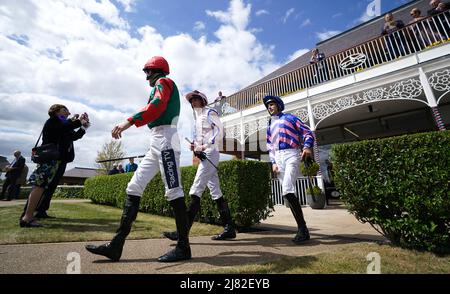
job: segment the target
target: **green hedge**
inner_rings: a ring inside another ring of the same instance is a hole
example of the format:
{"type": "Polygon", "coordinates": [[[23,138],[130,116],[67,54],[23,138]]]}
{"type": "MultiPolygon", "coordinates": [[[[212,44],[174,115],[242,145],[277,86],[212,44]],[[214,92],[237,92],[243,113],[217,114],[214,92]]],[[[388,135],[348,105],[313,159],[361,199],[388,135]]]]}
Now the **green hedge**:
{"type": "Polygon", "coordinates": [[[19,194],[19,199],[27,199],[32,189],[32,187],[30,186],[25,186],[21,187],[19,194]]]}
{"type": "Polygon", "coordinates": [[[53,198],[66,199],[81,199],[85,198],[84,195],[84,186],[58,186],[54,193],[53,198]]]}
{"type": "Polygon", "coordinates": [[[335,182],[347,207],[360,221],[369,223],[376,228],[381,229],[381,233],[395,244],[403,247],[442,253],[450,252],[450,199],[449,195],[450,163],[450,131],[440,131],[381,139],[333,146],[332,151],[335,173],[335,182]]]}
{"type": "MultiPolygon", "coordinates": [[[[270,168],[268,164],[254,161],[231,160],[219,163],[219,174],[222,192],[229,205],[234,220],[239,227],[248,227],[268,217],[273,208],[270,198],[270,168]]],[[[85,196],[96,203],[122,207],[126,194],[127,184],[132,177],[132,173],[107,176],[100,176],[88,179],[85,183],[85,196]]],[[[164,196],[165,192],[163,183],[159,173],[150,181],[145,190],[140,205],[141,211],[164,216],[173,216],[169,203],[164,196]]],[[[197,217],[199,221],[218,224],[220,223],[218,210],[215,203],[211,199],[207,188],[201,198],[201,211],[197,217]]],[[[183,192],[187,196],[194,179],[197,167],[181,167],[183,192]]],[[[186,204],[190,202],[190,198],[185,196],[186,204]]]]}
{"type": "MultiPolygon", "coordinates": [[[[85,198],[84,195],[84,186],[78,186],[60,185],[56,189],[52,199],[81,199],[85,198]]],[[[30,186],[24,186],[26,187],[21,187],[21,189],[19,195],[19,199],[27,199],[31,191],[32,187],[30,186]]]]}

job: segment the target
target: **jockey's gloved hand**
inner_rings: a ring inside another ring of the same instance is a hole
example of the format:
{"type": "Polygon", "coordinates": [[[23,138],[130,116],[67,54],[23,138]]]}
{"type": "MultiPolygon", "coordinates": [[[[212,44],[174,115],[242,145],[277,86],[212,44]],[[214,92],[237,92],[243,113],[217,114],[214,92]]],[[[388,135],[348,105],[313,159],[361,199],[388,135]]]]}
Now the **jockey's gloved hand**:
{"type": "Polygon", "coordinates": [[[314,162],[313,158],[310,156],[308,156],[304,158],[304,163],[306,168],[307,166],[307,168],[311,166],[314,162]]]}
{"type": "Polygon", "coordinates": [[[206,159],[207,158],[205,152],[201,151],[194,151],[194,155],[202,161],[206,159]]]}

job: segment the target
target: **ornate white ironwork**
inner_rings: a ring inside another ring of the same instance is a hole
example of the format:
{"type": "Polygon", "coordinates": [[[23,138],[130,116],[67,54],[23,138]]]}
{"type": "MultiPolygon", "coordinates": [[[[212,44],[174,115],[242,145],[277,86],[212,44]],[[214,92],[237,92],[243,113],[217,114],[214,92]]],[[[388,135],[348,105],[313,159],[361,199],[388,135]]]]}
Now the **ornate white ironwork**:
{"type": "Polygon", "coordinates": [[[247,138],[251,135],[255,133],[259,130],[259,124],[258,120],[254,120],[256,121],[252,121],[245,124],[245,136],[243,137],[247,138]]]}
{"type": "Polygon", "coordinates": [[[307,108],[302,108],[294,111],[293,114],[299,118],[304,122],[308,122],[309,120],[308,112],[307,108]]]}
{"type": "Polygon", "coordinates": [[[240,125],[234,125],[230,126],[226,126],[225,129],[225,137],[228,138],[239,140],[240,140],[240,125]]]}
{"type": "Polygon", "coordinates": [[[450,91],[450,69],[446,69],[446,70],[438,72],[434,72],[429,78],[429,82],[432,88],[438,91],[442,92],[446,91],[450,91]]]}
{"type": "Polygon", "coordinates": [[[239,141],[241,140],[241,126],[240,124],[235,126],[235,131],[234,136],[233,138],[239,141]]]}
{"type": "Polygon", "coordinates": [[[269,117],[267,115],[266,117],[260,118],[259,121],[259,126],[258,131],[262,129],[266,129],[269,121],[269,117]]]}
{"type": "Polygon", "coordinates": [[[247,122],[244,125],[245,133],[245,140],[247,140],[251,135],[256,133],[262,130],[266,130],[269,119],[268,115],[267,117],[263,117],[253,121],[247,122]]]}
{"type": "MultiPolygon", "coordinates": [[[[244,123],[244,137],[246,141],[251,135],[252,135],[262,130],[266,130],[269,119],[268,115],[267,117],[263,117],[256,120],[244,123]]],[[[226,137],[229,138],[233,138],[239,140],[240,140],[240,125],[235,125],[224,128],[226,129],[226,137]]]]}
{"type": "Polygon", "coordinates": [[[349,96],[342,97],[335,100],[314,105],[312,110],[314,118],[320,120],[331,115],[343,110],[359,105],[376,101],[395,99],[411,99],[417,100],[423,93],[422,85],[418,79],[407,79],[409,80],[400,81],[388,87],[381,87],[372,89],[349,96]]]}
{"type": "Polygon", "coordinates": [[[423,89],[420,80],[410,79],[409,80],[403,81],[396,83],[392,86],[390,88],[388,91],[386,99],[397,99],[395,98],[413,99],[418,97],[423,93],[423,89]]]}
{"type": "Polygon", "coordinates": [[[372,89],[367,91],[363,93],[363,101],[368,102],[379,100],[383,99],[384,91],[382,88],[375,88],[377,89],[372,89]]]}

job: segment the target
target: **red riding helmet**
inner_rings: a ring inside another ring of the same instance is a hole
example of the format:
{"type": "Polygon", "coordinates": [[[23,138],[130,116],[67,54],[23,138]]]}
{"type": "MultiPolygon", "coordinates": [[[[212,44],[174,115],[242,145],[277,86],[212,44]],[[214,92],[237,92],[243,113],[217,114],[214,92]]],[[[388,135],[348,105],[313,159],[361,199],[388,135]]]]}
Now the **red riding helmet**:
{"type": "Polygon", "coordinates": [[[143,70],[145,71],[147,69],[158,69],[162,70],[165,74],[169,74],[170,72],[169,65],[168,63],[163,57],[159,56],[155,56],[148,60],[144,66],[143,70]]]}
{"type": "Polygon", "coordinates": [[[191,92],[190,92],[185,96],[188,102],[191,103],[191,100],[194,98],[200,98],[202,100],[203,104],[203,106],[206,106],[208,103],[206,95],[196,90],[195,90],[191,92]]]}

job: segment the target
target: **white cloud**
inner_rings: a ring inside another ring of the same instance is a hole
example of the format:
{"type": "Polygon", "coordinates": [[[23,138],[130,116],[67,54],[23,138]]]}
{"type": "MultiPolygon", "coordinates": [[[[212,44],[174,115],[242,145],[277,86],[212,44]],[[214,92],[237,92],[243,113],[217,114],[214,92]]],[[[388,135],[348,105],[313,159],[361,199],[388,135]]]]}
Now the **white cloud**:
{"type": "Polygon", "coordinates": [[[231,25],[237,29],[244,30],[247,26],[249,21],[249,17],[251,9],[251,4],[245,5],[242,0],[232,0],[228,9],[228,11],[212,11],[208,10],[206,11],[207,15],[214,17],[221,22],[227,25],[231,25]]]}
{"type": "MultiPolygon", "coordinates": [[[[49,0],[19,1],[7,0],[0,3],[0,126],[0,154],[9,157],[13,150],[20,148],[27,157],[47,117],[48,107],[55,102],[65,104],[72,113],[88,112],[93,125],[82,140],[75,142],[76,158],[73,165],[92,167],[97,152],[105,142],[110,140],[110,131],[115,124],[122,121],[146,104],[150,89],[141,70],[144,63],[153,55],[164,55],[172,68],[170,76],[177,84],[181,95],[192,89],[199,89],[208,95],[212,101],[220,89],[227,96],[259,79],[279,67],[272,54],[274,47],[261,44],[254,34],[257,30],[248,27],[252,5],[245,5],[242,0],[232,0],[227,11],[208,11],[207,14],[220,22],[220,27],[215,33],[217,41],[208,41],[204,36],[196,39],[186,33],[163,37],[155,27],[144,26],[137,29],[137,34],[131,34],[128,21],[121,17],[118,9],[111,1],[79,0],[49,0]]],[[[127,155],[144,154],[149,144],[148,130],[144,127],[137,129],[133,127],[121,138],[127,155]]],[[[182,99],[180,121],[180,137],[191,136],[192,116],[190,106],[182,99]]],[[[190,152],[183,150],[182,164],[187,165],[192,161],[190,152]]],[[[123,1],[120,3],[134,5],[135,1],[123,1]]]]}
{"type": "Polygon", "coordinates": [[[316,32],[316,36],[318,37],[320,41],[323,41],[336,35],[340,33],[340,31],[332,30],[328,30],[330,31],[316,32]]]}
{"type": "Polygon", "coordinates": [[[286,63],[288,63],[301,56],[309,52],[311,50],[309,49],[300,49],[296,51],[292,54],[288,56],[286,63]]]}
{"type": "Polygon", "coordinates": [[[123,9],[127,12],[135,12],[135,10],[134,5],[136,4],[136,0],[116,0],[125,8],[123,9]]]}
{"type": "Polygon", "coordinates": [[[359,18],[354,21],[355,24],[362,23],[366,22],[374,18],[379,16],[381,13],[381,0],[374,0],[369,3],[368,4],[365,11],[364,12],[359,18]]]}
{"type": "Polygon", "coordinates": [[[282,20],[283,23],[286,23],[291,14],[296,10],[293,8],[289,8],[291,9],[287,10],[282,20]]]}
{"type": "Polygon", "coordinates": [[[333,13],[332,18],[338,18],[343,16],[343,13],[339,12],[334,14],[333,13]]]}
{"type": "Polygon", "coordinates": [[[263,32],[263,29],[261,28],[253,28],[248,31],[251,32],[253,34],[255,34],[263,32]]]}
{"type": "Polygon", "coordinates": [[[205,22],[198,21],[196,23],[195,21],[194,30],[197,31],[203,31],[206,27],[204,23],[205,22]]]}
{"type": "Polygon", "coordinates": [[[255,12],[256,17],[257,16],[265,15],[269,15],[270,13],[266,10],[262,9],[255,12]]]}
{"type": "Polygon", "coordinates": [[[96,15],[102,19],[105,23],[123,28],[125,28],[127,25],[126,21],[119,16],[119,11],[115,5],[108,0],[100,0],[100,2],[95,1],[77,0],[60,0],[63,2],[61,4],[57,2],[53,3],[55,8],[59,8],[63,10],[69,9],[69,11],[73,9],[74,10],[81,9],[85,12],[91,15],[96,15]]]}
{"type": "Polygon", "coordinates": [[[355,24],[362,23],[363,23],[370,20],[376,16],[374,16],[370,15],[365,12],[354,22],[355,24]]]}
{"type": "Polygon", "coordinates": [[[309,18],[305,20],[304,20],[300,26],[300,27],[304,27],[308,26],[312,24],[311,20],[309,18]]]}

